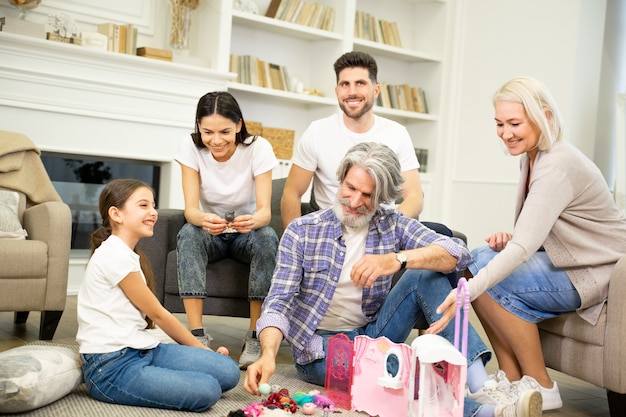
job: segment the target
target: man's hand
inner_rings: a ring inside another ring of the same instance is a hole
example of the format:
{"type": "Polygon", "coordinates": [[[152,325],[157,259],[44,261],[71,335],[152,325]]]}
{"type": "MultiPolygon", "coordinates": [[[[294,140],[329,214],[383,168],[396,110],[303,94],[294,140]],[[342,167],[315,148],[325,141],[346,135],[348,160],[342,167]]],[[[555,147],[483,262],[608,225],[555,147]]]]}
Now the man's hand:
{"type": "Polygon", "coordinates": [[[509,241],[512,239],[512,235],[507,232],[496,232],[490,236],[485,239],[491,249],[498,252],[504,249],[509,241]]]}
{"type": "Polygon", "coordinates": [[[269,379],[275,372],[275,359],[268,356],[262,356],[255,362],[248,366],[244,383],[244,389],[248,392],[254,395],[260,395],[259,388],[259,384],[268,383],[269,379]]]}
{"type": "Polygon", "coordinates": [[[457,290],[453,289],[450,293],[445,299],[439,306],[436,311],[437,314],[443,314],[443,316],[438,320],[432,323],[426,331],[429,334],[437,334],[442,331],[455,316],[456,312],[457,290]]]}
{"type": "Polygon", "coordinates": [[[350,276],[355,286],[359,285],[365,288],[370,288],[378,277],[385,275],[391,275],[398,271],[401,265],[396,258],[395,253],[387,253],[389,254],[378,255],[368,254],[355,263],[350,273],[350,276]]]}

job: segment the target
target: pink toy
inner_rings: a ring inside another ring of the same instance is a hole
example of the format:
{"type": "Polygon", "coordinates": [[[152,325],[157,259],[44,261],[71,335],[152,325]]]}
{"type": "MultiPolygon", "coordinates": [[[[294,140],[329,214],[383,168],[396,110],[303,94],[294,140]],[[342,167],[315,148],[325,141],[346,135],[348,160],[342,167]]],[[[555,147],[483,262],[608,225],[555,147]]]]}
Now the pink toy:
{"type": "Polygon", "coordinates": [[[411,345],[394,343],[384,337],[373,339],[366,336],[356,336],[353,344],[346,336],[341,334],[331,337],[328,345],[326,391],[331,399],[340,407],[364,412],[381,417],[396,417],[402,415],[410,417],[461,417],[463,413],[463,403],[467,369],[466,357],[469,310],[469,295],[466,279],[460,278],[457,289],[457,311],[455,325],[455,346],[441,336],[428,334],[417,337],[411,345]],[[459,343],[461,314],[460,310],[462,294],[464,294],[463,327],[461,347],[462,354],[459,350],[459,343]],[[346,406],[346,398],[350,405],[346,406]],[[346,363],[351,356],[352,360],[346,363]]]}
{"type": "Polygon", "coordinates": [[[302,405],[302,412],[306,415],[311,415],[315,414],[315,411],[317,407],[314,403],[309,402],[302,405]]]}

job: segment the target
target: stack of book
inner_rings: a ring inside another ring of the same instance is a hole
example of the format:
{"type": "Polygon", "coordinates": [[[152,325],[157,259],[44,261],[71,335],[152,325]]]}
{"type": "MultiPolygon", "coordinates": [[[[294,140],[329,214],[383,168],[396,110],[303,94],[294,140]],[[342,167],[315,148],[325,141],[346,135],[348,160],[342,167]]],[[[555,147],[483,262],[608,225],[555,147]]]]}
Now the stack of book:
{"type": "Polygon", "coordinates": [[[428,113],[428,108],[425,93],[423,89],[419,87],[412,87],[406,84],[398,85],[393,85],[382,82],[380,82],[381,90],[376,104],[382,107],[425,113],[428,113]]]}
{"type": "Polygon", "coordinates": [[[333,31],[335,19],[335,8],[315,2],[305,2],[301,0],[272,0],[265,15],[269,17],[322,30],[333,31]]]}
{"type": "Polygon", "coordinates": [[[399,34],[397,22],[389,22],[378,18],[368,13],[361,11],[357,11],[355,17],[355,37],[398,47],[402,47],[401,39],[399,34]]]}
{"type": "Polygon", "coordinates": [[[171,62],[173,55],[171,50],[167,50],[155,48],[147,47],[139,47],[136,54],[143,57],[161,60],[171,62]]]}
{"type": "Polygon", "coordinates": [[[98,32],[107,36],[108,41],[107,46],[108,51],[128,54],[135,55],[137,47],[137,28],[132,25],[133,24],[120,25],[112,23],[103,23],[98,25],[98,32]]]}
{"type": "Polygon", "coordinates": [[[264,61],[255,56],[247,55],[242,55],[230,54],[230,71],[237,73],[237,82],[250,85],[287,91],[291,91],[290,84],[290,80],[285,66],[264,61]]]}

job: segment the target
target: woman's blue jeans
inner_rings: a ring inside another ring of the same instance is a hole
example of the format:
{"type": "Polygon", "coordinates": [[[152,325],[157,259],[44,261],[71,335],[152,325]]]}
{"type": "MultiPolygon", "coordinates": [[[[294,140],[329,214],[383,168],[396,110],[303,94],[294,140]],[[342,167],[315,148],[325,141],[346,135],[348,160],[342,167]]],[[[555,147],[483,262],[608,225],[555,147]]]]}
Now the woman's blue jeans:
{"type": "Polygon", "coordinates": [[[91,397],[104,402],[136,406],[201,412],[215,404],[224,392],[229,391],[237,385],[240,375],[239,367],[231,358],[209,350],[176,344],[160,344],[153,349],[141,350],[126,348],[115,352],[99,354],[81,354],[83,372],[87,389],[91,397]]]}
{"type": "Polygon", "coordinates": [[[250,272],[248,282],[248,300],[253,301],[263,301],[267,295],[270,287],[272,275],[275,267],[278,239],[273,228],[266,226],[245,234],[237,233],[227,233],[215,236],[196,226],[186,222],[177,235],[177,258],[179,293],[182,298],[207,298],[206,283],[207,264],[229,257],[244,263],[250,264],[250,272]]]}
{"type": "MultiPolygon", "coordinates": [[[[441,314],[436,313],[437,308],[449,294],[452,288],[446,275],[432,271],[407,269],[388,295],[378,313],[376,320],[363,327],[350,332],[316,331],[323,339],[324,351],[327,351],[328,339],[335,334],[344,332],[351,340],[358,335],[366,335],[373,338],[385,336],[395,343],[404,343],[418,319],[424,316],[429,324],[440,318],[441,314]]],[[[479,359],[485,364],[491,359],[491,353],[470,324],[468,333],[467,360],[468,365],[479,359]]],[[[306,365],[295,365],[300,378],[308,382],[319,385],[325,385],[326,359],[320,359],[306,365]]],[[[465,398],[464,417],[471,417],[475,416],[481,404],[465,398]]],[[[454,340],[454,320],[439,334],[453,344],[454,340]]]]}

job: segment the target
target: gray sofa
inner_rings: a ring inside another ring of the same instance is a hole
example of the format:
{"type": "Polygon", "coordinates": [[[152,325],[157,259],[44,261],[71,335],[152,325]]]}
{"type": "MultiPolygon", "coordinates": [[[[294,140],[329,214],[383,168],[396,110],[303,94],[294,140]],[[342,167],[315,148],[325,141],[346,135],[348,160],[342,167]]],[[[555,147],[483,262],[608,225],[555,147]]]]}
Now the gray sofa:
{"type": "MultiPolygon", "coordinates": [[[[183,210],[177,209],[159,209],[159,218],[154,229],[154,235],[150,238],[141,239],[138,246],[147,256],[151,264],[155,279],[155,291],[157,297],[167,310],[174,313],[184,313],[184,308],[178,292],[176,250],[176,235],[185,222],[183,210]]],[[[208,297],[204,300],[203,313],[209,315],[240,317],[249,317],[249,304],[247,298],[247,285],[250,265],[228,258],[209,264],[207,268],[207,287],[208,297]]],[[[280,200],[286,179],[274,179],[272,185],[272,216],[270,224],[280,238],[283,230],[280,215],[280,200]]],[[[466,241],[465,235],[452,230],[453,235],[466,241]]],[[[310,205],[304,202],[302,208],[303,213],[310,211],[310,205]]],[[[395,282],[403,271],[396,273],[395,282]]],[[[419,328],[424,327],[426,323],[418,323],[419,328]]]]}
{"type": "MultiPolygon", "coordinates": [[[[155,291],[158,298],[167,310],[174,313],[184,313],[183,303],[179,296],[177,274],[176,235],[185,222],[183,210],[177,209],[159,209],[159,218],[155,226],[153,237],[141,240],[138,246],[147,256],[151,264],[155,279],[155,291]]],[[[209,315],[240,317],[249,317],[248,288],[249,265],[229,258],[210,263],[207,268],[207,287],[208,297],[204,300],[203,313],[209,315]]],[[[280,214],[280,201],[285,179],[273,180],[272,189],[272,217],[270,225],[281,237],[283,229],[280,214]]]]}

